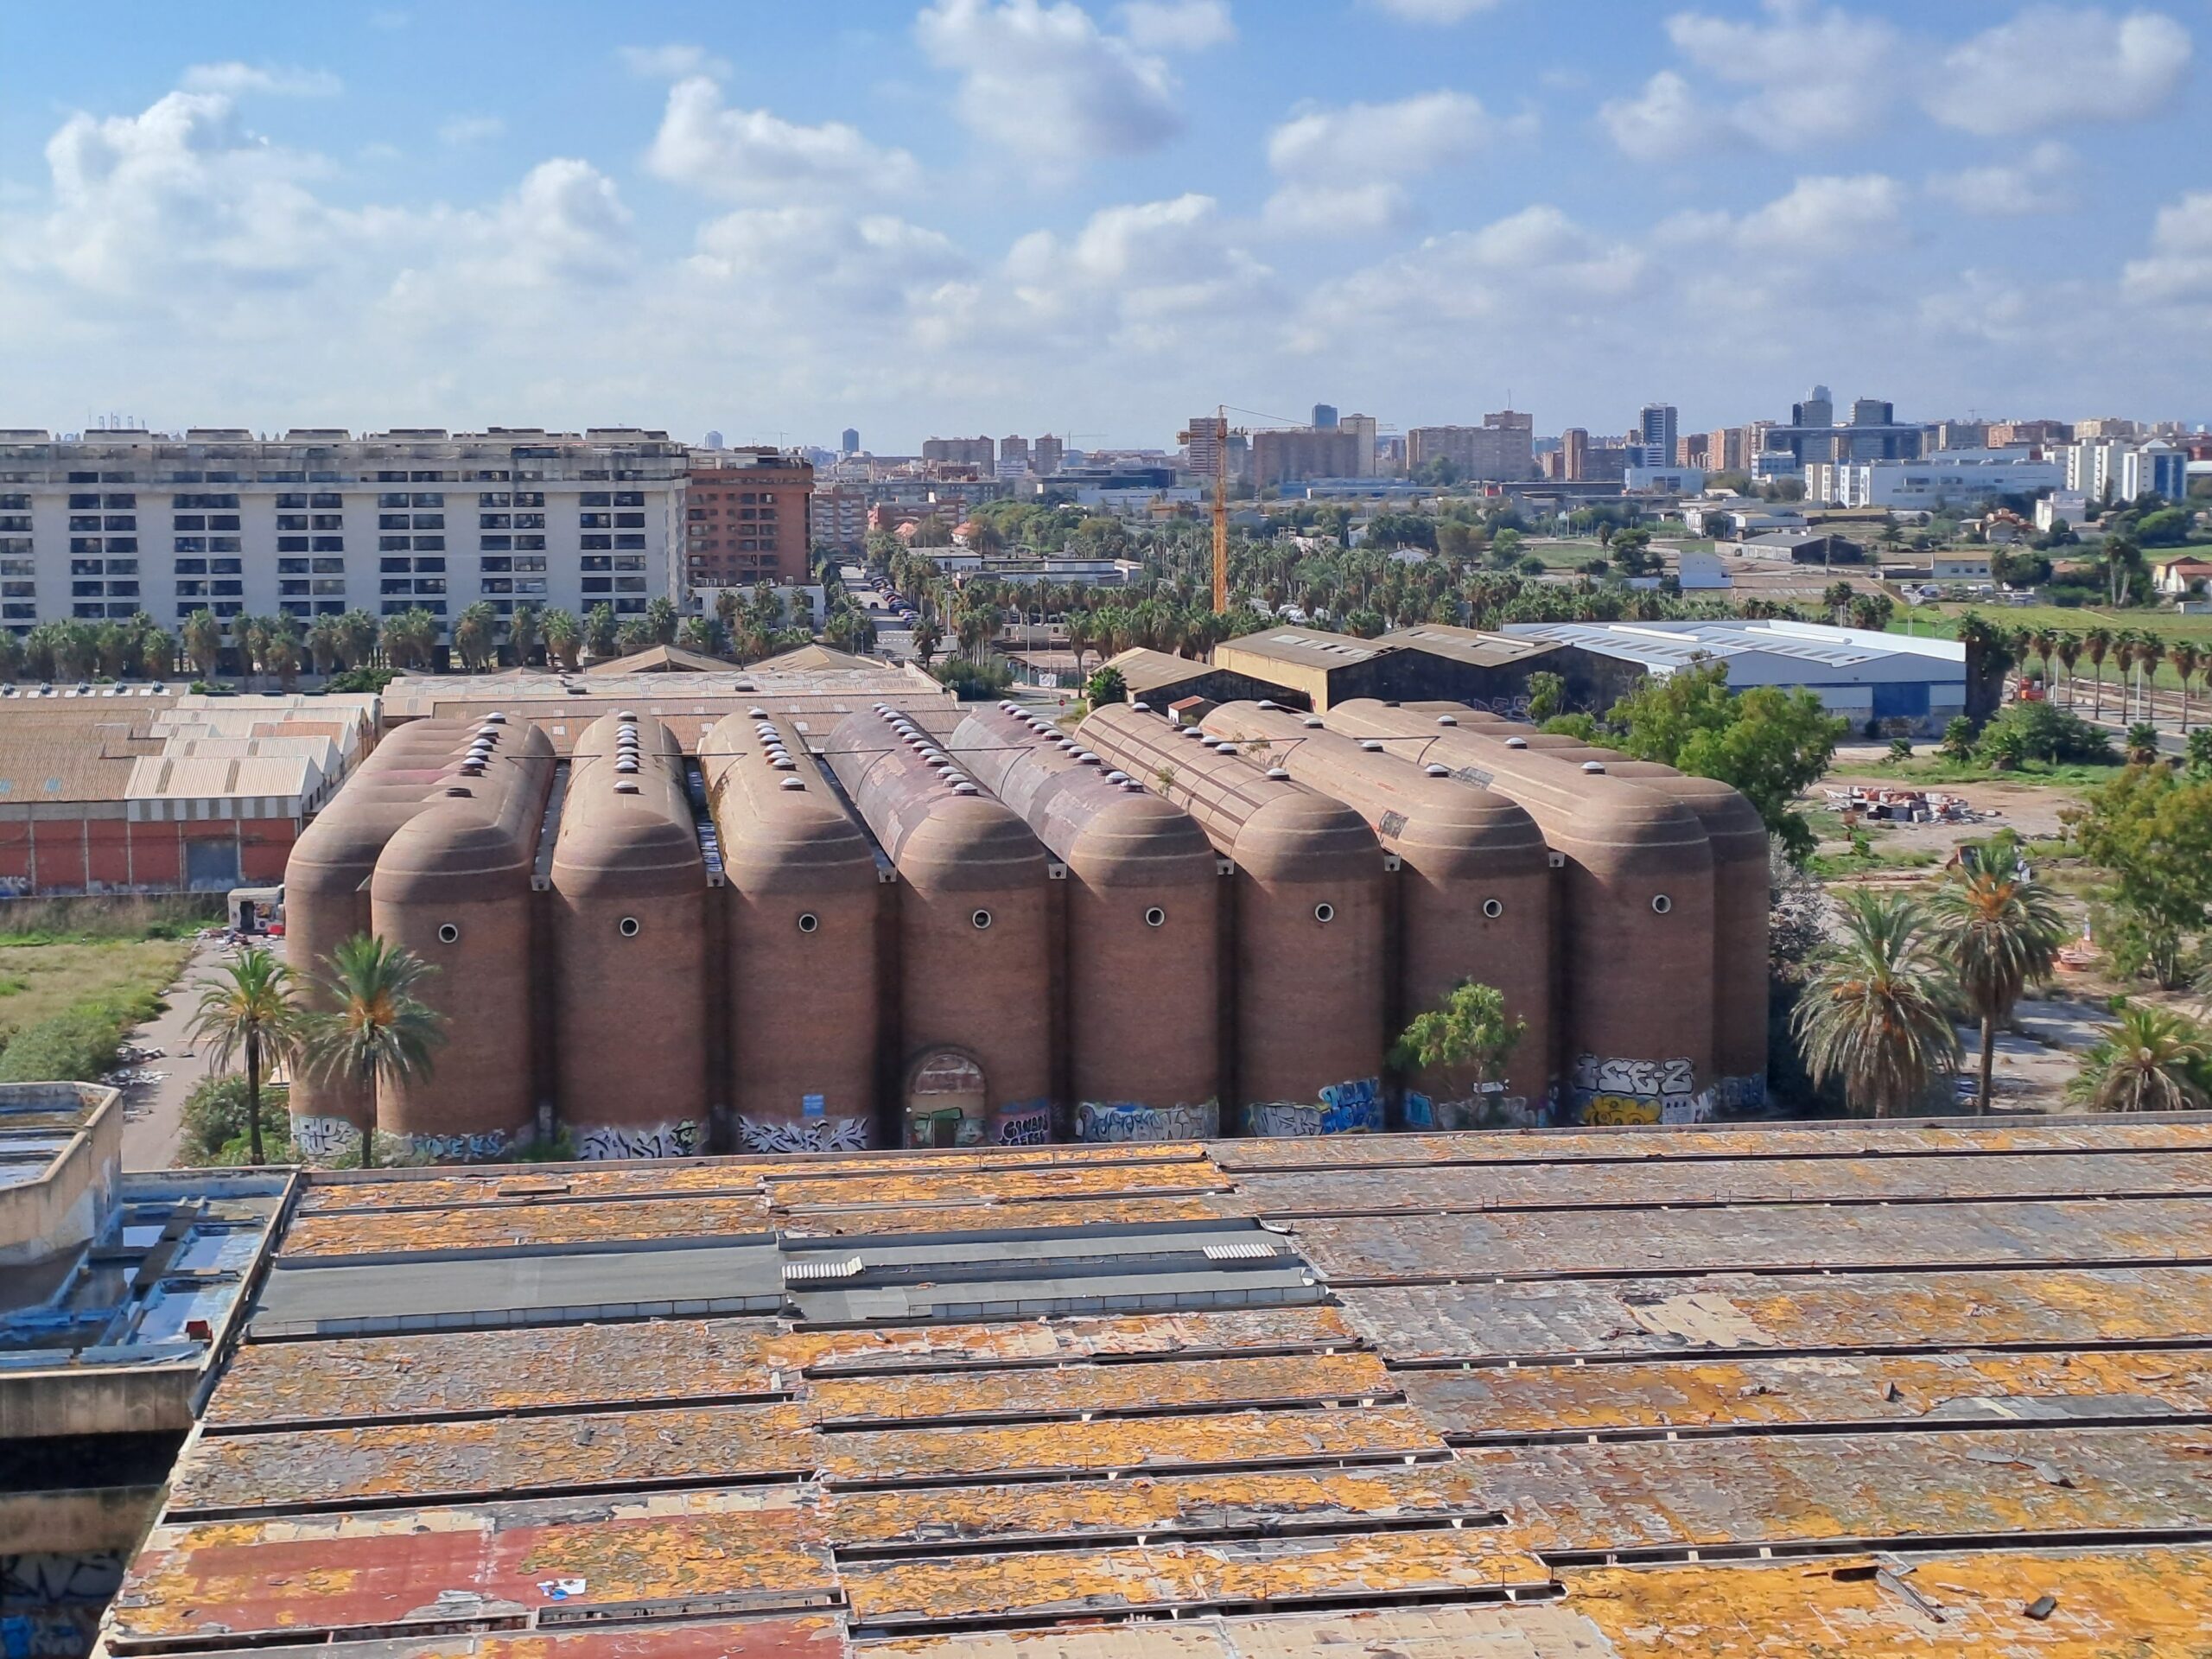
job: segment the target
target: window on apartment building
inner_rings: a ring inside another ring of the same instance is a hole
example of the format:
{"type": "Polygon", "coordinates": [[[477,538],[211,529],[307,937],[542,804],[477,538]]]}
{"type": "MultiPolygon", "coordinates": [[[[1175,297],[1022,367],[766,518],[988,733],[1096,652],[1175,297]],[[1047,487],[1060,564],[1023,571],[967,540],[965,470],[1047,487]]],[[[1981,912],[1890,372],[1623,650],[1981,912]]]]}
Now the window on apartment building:
{"type": "Polygon", "coordinates": [[[584,492],[579,495],[579,506],[584,508],[605,508],[611,505],[611,494],[606,492],[584,492]]]}
{"type": "MultiPolygon", "coordinates": [[[[278,512],[307,510],[308,505],[308,497],[302,493],[280,493],[274,497],[274,505],[278,512]]],[[[178,505],[184,505],[184,499],[180,497],[178,505]]]]}
{"type": "Polygon", "coordinates": [[[687,511],[687,519],[695,523],[704,520],[708,517],[707,509],[695,505],[687,511]]]}
{"type": "Polygon", "coordinates": [[[304,553],[308,550],[309,538],[303,535],[288,535],[276,537],[277,547],[280,553],[304,553]]]}
{"type": "Polygon", "coordinates": [[[615,528],[620,529],[627,528],[642,529],[645,524],[645,515],[640,512],[619,512],[614,515],[615,528]]]}
{"type": "Polygon", "coordinates": [[[613,603],[613,610],[619,615],[643,613],[646,608],[646,601],[641,598],[617,598],[613,603]]]}
{"type": "Polygon", "coordinates": [[[346,591],[346,582],[344,577],[318,577],[312,580],[311,592],[317,595],[342,595],[346,591]]]}
{"type": "Polygon", "coordinates": [[[80,581],[72,582],[72,596],[100,596],[104,592],[104,584],[99,580],[80,581]]]}
{"type": "Polygon", "coordinates": [[[586,512],[579,514],[578,522],[580,528],[588,530],[601,530],[612,528],[612,515],[606,512],[586,512]]]}
{"type": "Polygon", "coordinates": [[[579,544],[582,549],[594,550],[611,550],[613,544],[613,537],[604,533],[585,533],[579,537],[579,544]]]}
{"type": "Polygon", "coordinates": [[[173,551],[177,554],[194,554],[205,553],[207,550],[206,537],[198,536],[180,536],[174,538],[173,551]]]}
{"type": "Polygon", "coordinates": [[[105,561],[99,559],[75,559],[71,561],[71,575],[88,575],[103,574],[105,561]]]}
{"type": "MultiPolygon", "coordinates": [[[[276,517],[276,527],[279,532],[306,532],[308,528],[308,516],[304,514],[280,514],[276,517]]],[[[178,521],[178,528],[201,528],[197,520],[189,523],[181,518],[178,521]]]]}
{"type": "Polygon", "coordinates": [[[614,580],[610,576],[587,576],[581,579],[580,590],[587,595],[612,594],[614,580]]]}
{"type": "MultiPolygon", "coordinates": [[[[418,556],[414,561],[414,569],[417,573],[429,572],[443,573],[447,569],[447,561],[442,556],[425,557],[418,556]]],[[[419,551],[423,543],[418,539],[417,547],[419,551]]]]}
{"type": "Polygon", "coordinates": [[[383,552],[406,551],[411,547],[411,538],[405,535],[385,535],[378,537],[378,550],[383,552]]]}
{"type": "Polygon", "coordinates": [[[512,505],[511,493],[504,492],[487,492],[479,493],[479,508],[506,508],[512,505]]]}
{"type": "Polygon", "coordinates": [[[105,550],[111,553],[118,552],[136,553],[139,549],[136,536],[111,536],[105,538],[105,550]]]}
{"type": "Polygon", "coordinates": [[[312,508],[319,510],[341,510],[345,505],[342,493],[322,491],[314,493],[310,498],[309,504],[312,508]]]}
{"type": "Polygon", "coordinates": [[[513,560],[505,556],[480,558],[480,570],[487,573],[503,573],[511,571],[513,560]]]}
{"type": "Polygon", "coordinates": [[[210,584],[210,592],[218,596],[241,596],[243,590],[242,582],[235,579],[226,580],[213,580],[210,584]]]}
{"type": "Polygon", "coordinates": [[[0,617],[9,620],[35,620],[36,616],[36,607],[35,604],[6,603],[0,605],[0,617]]]}
{"type": "Polygon", "coordinates": [[[513,505],[518,508],[544,508],[545,498],[543,491],[516,491],[513,496],[513,505]]]}
{"type": "Polygon", "coordinates": [[[413,515],[413,528],[417,531],[428,530],[441,531],[446,527],[444,515],[441,512],[418,512],[413,515]]]}
{"type": "Polygon", "coordinates": [[[447,539],[442,535],[418,535],[414,537],[415,549],[418,553],[424,550],[444,551],[447,539]]]}
{"type": "Polygon", "coordinates": [[[140,592],[139,583],[134,579],[117,580],[111,578],[106,586],[106,593],[111,599],[120,597],[135,598],[140,592]]]}
{"type": "MultiPolygon", "coordinates": [[[[378,494],[377,505],[381,509],[407,508],[410,504],[409,494],[404,492],[385,492],[378,494]]],[[[300,505],[305,505],[302,499],[300,505]]]]}
{"type": "Polygon", "coordinates": [[[610,570],[613,567],[613,562],[610,556],[583,556],[579,561],[579,569],[586,572],[601,572],[610,570]]]}
{"type": "Polygon", "coordinates": [[[414,470],[409,475],[409,481],[416,483],[428,482],[435,483],[446,481],[446,474],[441,471],[432,470],[414,470]]]}
{"type": "Polygon", "coordinates": [[[279,575],[304,575],[308,574],[309,561],[303,557],[280,557],[276,563],[279,575]]]}
{"type": "Polygon", "coordinates": [[[615,590],[619,593],[641,593],[646,591],[646,579],[640,575],[623,575],[613,578],[615,590]]]}
{"type": "Polygon", "coordinates": [[[512,516],[506,513],[494,513],[487,512],[479,514],[479,530],[505,530],[512,528],[512,516]]]}
{"type": "Polygon", "coordinates": [[[174,573],[179,575],[203,575],[207,574],[207,561],[202,558],[177,558],[174,563],[174,573]]]}
{"type": "Polygon", "coordinates": [[[514,589],[518,594],[543,596],[547,593],[548,586],[545,578],[526,578],[518,577],[514,583],[514,589]]]}
{"type": "Polygon", "coordinates": [[[292,618],[307,619],[311,615],[311,606],[306,600],[280,599],[278,608],[280,613],[292,618]]]}
{"type": "MultiPolygon", "coordinates": [[[[242,551],[242,538],[236,536],[211,535],[207,539],[208,550],[212,553],[238,552],[242,551]]],[[[117,539],[111,537],[108,543],[110,550],[113,550],[118,545],[117,539]]],[[[315,538],[319,542],[327,538],[315,538]]]]}
{"type": "Polygon", "coordinates": [[[542,534],[518,534],[514,537],[514,545],[517,551],[543,551],[546,547],[546,537],[542,534]]]}
{"type": "Polygon", "coordinates": [[[136,530],[136,514],[111,514],[105,517],[104,529],[107,531],[131,531],[136,530]]]}
{"type": "Polygon", "coordinates": [[[518,512],[513,515],[515,529],[518,531],[543,531],[545,527],[545,515],[541,512],[518,512]]]}
{"type": "Polygon", "coordinates": [[[290,595],[307,596],[310,591],[308,579],[303,578],[280,578],[278,584],[279,595],[290,595]]]}
{"type": "MultiPolygon", "coordinates": [[[[178,514],[174,518],[173,529],[181,531],[203,531],[207,527],[206,516],[198,514],[188,515],[178,514]]],[[[304,521],[301,522],[299,528],[304,528],[304,521]]]]}
{"type": "Polygon", "coordinates": [[[617,550],[643,550],[646,544],[643,533],[626,532],[615,534],[614,545],[617,550]]]}
{"type": "Polygon", "coordinates": [[[612,563],[612,568],[617,571],[640,571],[645,569],[645,562],[642,556],[616,556],[612,563]]]}
{"type": "Polygon", "coordinates": [[[512,594],[513,587],[512,578],[505,577],[486,576],[480,580],[480,590],[486,594],[512,594]]]}
{"type": "Polygon", "coordinates": [[[616,507],[643,507],[645,504],[644,493],[640,491],[617,491],[613,494],[613,505],[616,507]]]}
{"type": "Polygon", "coordinates": [[[513,538],[507,534],[480,534],[479,541],[480,550],[487,551],[497,550],[504,551],[512,548],[513,538]]]}
{"type": "Polygon", "coordinates": [[[412,526],[410,516],[404,513],[386,513],[379,515],[378,524],[379,531],[407,531],[412,526]]]}
{"type": "Polygon", "coordinates": [[[242,528],[240,518],[236,514],[216,514],[210,517],[209,528],[215,531],[238,531],[242,528]]]}
{"type": "Polygon", "coordinates": [[[312,570],[314,574],[343,574],[346,566],[342,558],[327,557],[316,557],[312,562],[312,570]]]}
{"type": "MultiPolygon", "coordinates": [[[[136,494],[130,493],[110,493],[104,496],[104,505],[110,510],[125,510],[135,511],[137,505],[136,494]]],[[[125,479],[130,475],[124,474],[125,479]]]]}
{"type": "MultiPolygon", "coordinates": [[[[88,511],[99,511],[100,505],[100,499],[97,493],[72,493],[68,498],[67,505],[72,512],[88,511]]],[[[73,481],[79,475],[72,474],[73,481]]]]}
{"type": "MultiPolygon", "coordinates": [[[[346,527],[343,514],[317,513],[311,515],[310,529],[320,531],[342,531],[346,527]]],[[[234,522],[226,527],[232,528],[238,527],[234,522]]],[[[217,524],[216,528],[226,527],[217,524]]]]}
{"type": "Polygon", "coordinates": [[[104,605],[98,603],[79,603],[73,605],[73,617],[79,619],[97,619],[104,616],[104,605]]]}
{"type": "Polygon", "coordinates": [[[542,556],[517,556],[513,561],[513,569],[518,573],[528,572],[543,572],[547,568],[547,560],[542,556]]]}
{"type": "Polygon", "coordinates": [[[210,558],[209,567],[212,575],[242,575],[242,562],[236,558],[210,558]]]}
{"type": "Polygon", "coordinates": [[[101,528],[101,522],[98,514],[89,515],[73,515],[68,518],[67,529],[73,532],[88,532],[98,533],[101,528]]]}
{"type": "Polygon", "coordinates": [[[414,582],[414,592],[418,594],[444,594],[447,591],[446,580],[442,577],[418,578],[414,582]]]}
{"type": "Polygon", "coordinates": [[[344,599],[332,600],[316,600],[314,604],[314,613],[319,616],[341,616],[348,607],[344,599]]]}
{"type": "Polygon", "coordinates": [[[31,507],[31,499],[28,494],[0,493],[0,512],[29,512],[31,507]]]}
{"type": "Polygon", "coordinates": [[[35,597],[36,585],[35,582],[24,581],[0,581],[0,596],[13,598],[32,598],[35,597]]]}
{"type": "Polygon", "coordinates": [[[380,580],[379,591],[383,594],[408,594],[412,591],[413,584],[411,577],[393,578],[386,577],[380,580]]]}

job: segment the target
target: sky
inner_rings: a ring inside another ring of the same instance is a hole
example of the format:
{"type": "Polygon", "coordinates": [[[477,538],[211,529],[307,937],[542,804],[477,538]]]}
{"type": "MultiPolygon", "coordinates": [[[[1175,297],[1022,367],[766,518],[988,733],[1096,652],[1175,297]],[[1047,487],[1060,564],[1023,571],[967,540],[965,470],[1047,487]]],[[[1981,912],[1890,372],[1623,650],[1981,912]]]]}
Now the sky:
{"type": "Polygon", "coordinates": [[[1186,417],[1226,404],[1248,424],[1303,417],[1317,401],[1375,416],[1387,431],[1524,408],[1540,430],[1624,431],[1647,400],[1677,404],[1685,431],[1786,415],[1811,384],[1896,402],[1900,416],[2212,418],[2212,0],[2133,9],[1984,0],[1707,0],[1681,9],[1638,0],[860,0],[818,3],[162,3],[0,9],[0,425],[73,429],[121,414],[161,429],[635,424],[741,442],[834,443],[849,424],[878,453],[912,453],[927,435],[1057,431],[1076,446],[1172,446],[1186,417]]]}

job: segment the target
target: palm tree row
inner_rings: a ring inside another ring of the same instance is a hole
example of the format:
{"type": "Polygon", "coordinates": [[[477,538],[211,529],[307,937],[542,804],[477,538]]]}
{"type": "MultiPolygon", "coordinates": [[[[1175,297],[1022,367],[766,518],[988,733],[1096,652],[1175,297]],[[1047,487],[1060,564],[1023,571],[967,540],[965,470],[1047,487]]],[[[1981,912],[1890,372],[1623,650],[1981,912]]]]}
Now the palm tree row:
{"type": "Polygon", "coordinates": [[[2085,657],[2090,664],[2094,688],[2093,715],[2101,719],[2105,682],[2102,670],[2107,660],[2118,666],[2124,705],[2129,673],[2136,673],[2146,722],[2155,727],[2157,722],[2156,677],[2161,664],[2171,664],[2180,685],[2180,731],[2189,731],[2191,686],[2202,672],[2212,671],[2212,659],[2194,639],[2170,640],[2149,630],[2113,627],[2101,624],[2078,634],[2047,628],[2014,630],[2005,637],[2012,653],[2022,664],[2040,659],[2045,687],[2051,683],[2054,659],[2065,670],[2066,701],[2069,709],[2078,706],[2073,681],[2075,667],[2085,657]]]}
{"type": "Polygon", "coordinates": [[[2032,880],[2013,842],[1963,849],[1956,869],[1929,899],[1857,888],[1842,897],[1838,939],[1820,958],[1792,1018],[1808,1070],[1817,1082],[1838,1080],[1852,1109],[1884,1117],[1910,1111],[1938,1079],[1955,1071],[1962,1056],[1952,1013],[1961,1009],[1980,1026],[1977,1111],[1989,1110],[1996,1032],[2029,987],[2050,976],[2064,927],[2050,892],[2032,880]]]}
{"type": "Polygon", "coordinates": [[[362,1165],[372,1167],[376,1160],[376,1102],[378,1090],[428,1074],[435,1049],[444,1040],[443,1020],[417,995],[435,968],[411,953],[365,933],[343,941],[329,955],[308,988],[326,1007],[313,1009],[300,1001],[296,976],[265,950],[251,948],[199,986],[200,997],[189,1027],[194,1039],[206,1045],[214,1068],[221,1072],[243,1058],[247,1100],[248,1157],[256,1166],[266,1161],[260,1096],[266,1068],[276,1063],[323,1082],[353,1084],[369,1103],[369,1122],[362,1133],[362,1165]]]}

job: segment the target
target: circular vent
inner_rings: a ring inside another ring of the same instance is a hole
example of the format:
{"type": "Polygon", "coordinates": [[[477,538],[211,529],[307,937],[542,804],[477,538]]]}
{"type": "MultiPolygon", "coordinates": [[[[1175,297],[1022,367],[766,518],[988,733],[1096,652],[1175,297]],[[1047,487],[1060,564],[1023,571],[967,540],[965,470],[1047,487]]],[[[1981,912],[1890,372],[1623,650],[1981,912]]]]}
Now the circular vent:
{"type": "Polygon", "coordinates": [[[640,931],[640,923],[638,918],[627,916],[621,918],[618,925],[618,931],[624,938],[635,938],[640,931]]]}
{"type": "Polygon", "coordinates": [[[1654,896],[1651,901],[1651,907],[1656,913],[1662,915],[1669,913],[1672,908],[1672,900],[1669,895],[1662,893],[1654,896]]]}
{"type": "Polygon", "coordinates": [[[977,931],[988,930],[992,923],[992,915],[988,910],[979,908],[971,913],[971,923],[977,931]]]}
{"type": "Polygon", "coordinates": [[[1144,920],[1148,926],[1157,927],[1162,925],[1166,919],[1166,913],[1163,908],[1157,906],[1147,907],[1144,913],[1144,920]]]}
{"type": "Polygon", "coordinates": [[[437,931],[437,938],[441,943],[448,944],[456,944],[460,938],[460,930],[456,924],[446,923],[440,925],[437,931]]]}
{"type": "Polygon", "coordinates": [[[1334,921],[1337,912],[1332,905],[1325,901],[1315,906],[1313,912],[1313,916],[1317,922],[1325,925],[1334,921]]]}
{"type": "Polygon", "coordinates": [[[1494,919],[1503,915],[1503,906],[1502,901],[1495,898],[1490,898],[1484,901],[1481,909],[1484,917],[1494,919]]]}
{"type": "Polygon", "coordinates": [[[797,918],[798,930],[804,934],[811,934],[819,930],[819,921],[817,916],[812,912],[802,912],[797,918]]]}

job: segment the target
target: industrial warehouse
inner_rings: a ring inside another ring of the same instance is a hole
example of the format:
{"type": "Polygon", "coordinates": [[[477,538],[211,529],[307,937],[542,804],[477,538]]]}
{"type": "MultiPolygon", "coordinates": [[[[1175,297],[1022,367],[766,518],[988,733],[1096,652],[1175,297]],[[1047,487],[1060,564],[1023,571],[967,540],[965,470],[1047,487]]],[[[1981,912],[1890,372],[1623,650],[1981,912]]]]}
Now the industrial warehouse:
{"type": "Polygon", "coordinates": [[[68,1432],[66,1491],[10,1493],[12,1615],[56,1656],[96,1621],[107,1659],[253,1654],[286,1659],[1634,1659],[1903,1653],[1954,1659],[2194,1656],[2212,1624],[2212,1122],[2164,1118],[1573,1129],[377,1172],[189,1172],[204,1190],[124,1188],[123,1241],[176,1252],[87,1330],[110,1346],[22,1354],[0,1370],[0,1409],[19,1450],[68,1432]]]}
{"type": "Polygon", "coordinates": [[[1012,702],[962,706],[915,681],[828,667],[804,683],[764,674],[724,713],[671,677],[651,698],[497,699],[498,680],[443,692],[438,709],[398,724],[296,844],[286,877],[291,957],[309,963],[365,930],[434,966],[426,995],[455,1036],[426,1073],[383,1084],[374,1101],[342,1080],[301,1078],[290,1093],[296,1145],[319,1160],[345,1156],[370,1126],[407,1160],[499,1160],[536,1141],[589,1158],[1332,1134],[1564,1123],[1694,1122],[1764,1101],[1767,841],[1758,814],[1735,791],[1454,702],[1338,702],[1319,715],[1265,702],[1100,708],[1071,734],[1012,702]],[[1395,1034],[1467,979],[1496,986],[1526,1030],[1499,1076],[1470,1083],[1387,1065],[1395,1034]]]}

